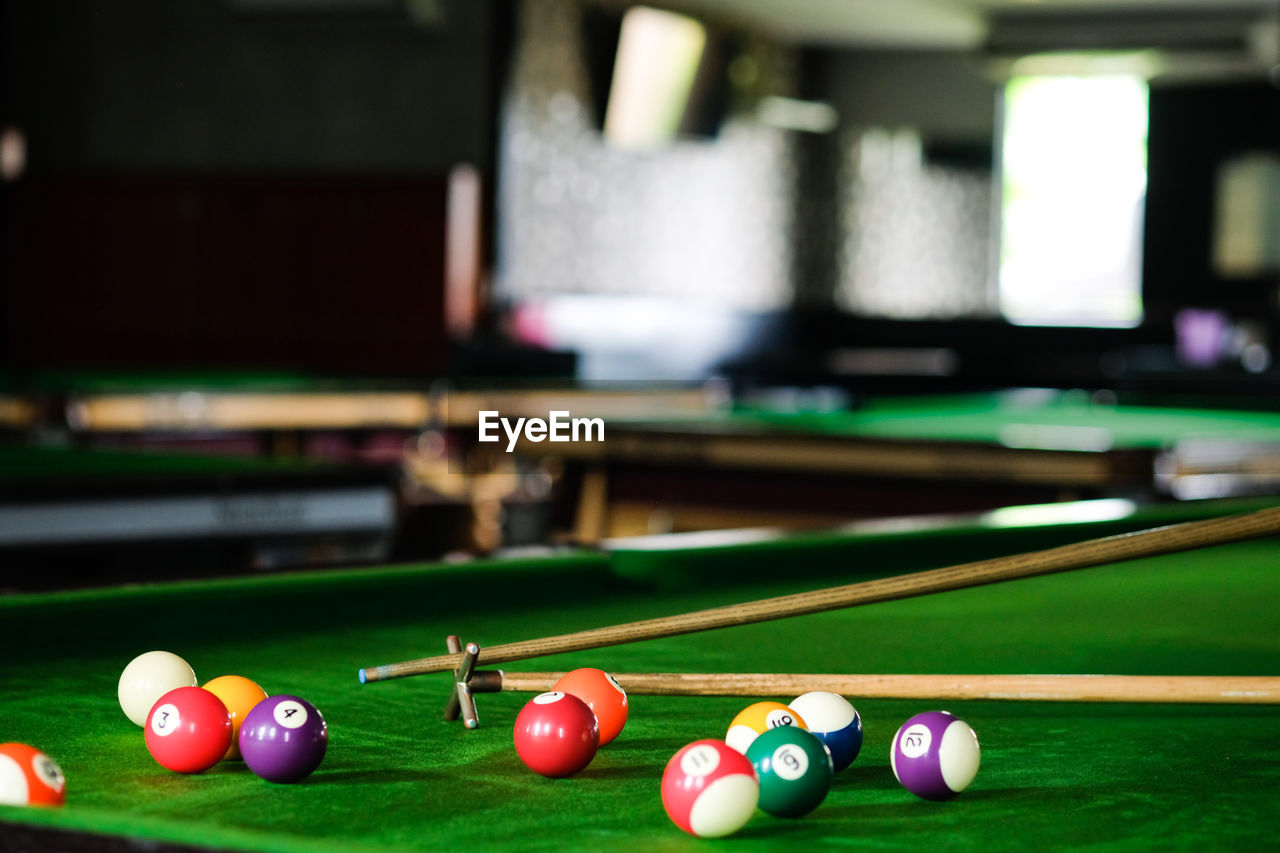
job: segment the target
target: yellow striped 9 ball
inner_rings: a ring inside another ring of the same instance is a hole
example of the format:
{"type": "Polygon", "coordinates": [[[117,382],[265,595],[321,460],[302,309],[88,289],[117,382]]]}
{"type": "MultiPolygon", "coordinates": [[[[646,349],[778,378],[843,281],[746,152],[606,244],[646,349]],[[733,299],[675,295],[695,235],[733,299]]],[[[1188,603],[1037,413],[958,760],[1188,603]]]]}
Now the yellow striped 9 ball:
{"type": "Polygon", "coordinates": [[[751,743],[762,733],[779,726],[808,728],[804,719],[795,711],[787,705],[773,701],[761,701],[750,705],[737,714],[731,722],[724,741],[731,747],[744,755],[751,743]]]}

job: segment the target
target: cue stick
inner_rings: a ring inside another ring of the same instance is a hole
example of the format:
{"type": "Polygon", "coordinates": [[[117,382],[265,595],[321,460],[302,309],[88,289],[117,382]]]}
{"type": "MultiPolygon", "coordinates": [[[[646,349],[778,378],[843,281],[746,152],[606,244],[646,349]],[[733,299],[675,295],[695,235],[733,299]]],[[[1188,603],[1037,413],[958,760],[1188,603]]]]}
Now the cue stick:
{"type": "MultiPolygon", "coordinates": [[[[684,696],[795,696],[811,691],[828,691],[855,698],[1101,702],[1249,704],[1280,704],[1280,677],[1260,676],[1021,675],[872,675],[765,673],[613,673],[628,694],[684,696]]],[[[551,690],[564,672],[512,672],[500,671],[475,671],[471,684],[473,692],[541,692],[551,690]]]]}
{"type": "MultiPolygon", "coordinates": [[[[1280,532],[1280,506],[1259,511],[1188,522],[1084,541],[1065,546],[868,581],[526,641],[482,647],[475,663],[493,664],[797,616],[1028,577],[1032,577],[1226,543],[1280,532]]],[[[364,683],[457,669],[462,655],[454,653],[360,669],[357,677],[364,683]]]]}

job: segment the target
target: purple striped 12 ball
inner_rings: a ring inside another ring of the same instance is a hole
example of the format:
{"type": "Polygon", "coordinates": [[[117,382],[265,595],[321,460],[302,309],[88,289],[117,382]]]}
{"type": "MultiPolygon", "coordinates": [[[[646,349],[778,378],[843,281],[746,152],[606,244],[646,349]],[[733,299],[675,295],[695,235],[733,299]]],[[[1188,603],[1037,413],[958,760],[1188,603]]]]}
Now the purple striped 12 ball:
{"type": "Polygon", "coordinates": [[[314,706],[297,696],[279,695],[262,700],[245,716],[239,732],[239,746],[242,758],[251,771],[269,781],[281,783],[297,782],[309,775],[321,764],[327,748],[328,734],[326,722],[314,706]]]}
{"type": "Polygon", "coordinates": [[[966,789],[975,777],[980,764],[980,752],[976,734],[968,724],[948,712],[933,711],[914,715],[902,725],[895,736],[891,749],[891,764],[895,775],[901,784],[914,794],[928,800],[946,800],[966,789]]]}

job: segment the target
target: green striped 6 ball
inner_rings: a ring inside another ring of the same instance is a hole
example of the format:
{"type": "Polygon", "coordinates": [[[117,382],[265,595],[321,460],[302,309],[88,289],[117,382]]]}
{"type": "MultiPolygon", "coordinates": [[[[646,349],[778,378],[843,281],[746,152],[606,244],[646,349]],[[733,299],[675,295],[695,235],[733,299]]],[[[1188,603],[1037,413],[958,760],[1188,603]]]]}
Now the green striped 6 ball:
{"type": "Polygon", "coordinates": [[[808,731],[792,726],[779,726],[760,734],[747,749],[746,756],[753,766],[759,780],[759,808],[769,814],[780,817],[800,817],[810,812],[822,802],[829,790],[833,773],[832,757],[820,739],[808,731]]]}

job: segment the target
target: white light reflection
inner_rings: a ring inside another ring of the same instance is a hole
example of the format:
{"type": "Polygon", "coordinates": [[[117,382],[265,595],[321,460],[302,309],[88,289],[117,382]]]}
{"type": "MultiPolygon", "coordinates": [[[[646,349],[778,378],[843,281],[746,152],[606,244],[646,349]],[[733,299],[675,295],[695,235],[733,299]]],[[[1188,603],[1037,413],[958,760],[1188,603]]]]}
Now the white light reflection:
{"type": "Polygon", "coordinates": [[[676,14],[646,7],[635,7],[624,16],[604,127],[606,137],[623,147],[650,148],[668,141],[676,134],[691,91],[706,42],[706,31],[698,21],[676,14]]]}
{"type": "Polygon", "coordinates": [[[1118,520],[1131,516],[1137,509],[1136,502],[1127,499],[1114,498],[1084,501],[1004,507],[982,514],[982,523],[993,528],[1009,528],[1109,521],[1118,520]]]}

